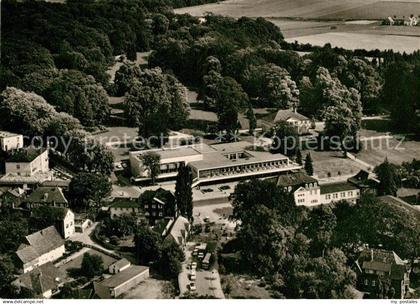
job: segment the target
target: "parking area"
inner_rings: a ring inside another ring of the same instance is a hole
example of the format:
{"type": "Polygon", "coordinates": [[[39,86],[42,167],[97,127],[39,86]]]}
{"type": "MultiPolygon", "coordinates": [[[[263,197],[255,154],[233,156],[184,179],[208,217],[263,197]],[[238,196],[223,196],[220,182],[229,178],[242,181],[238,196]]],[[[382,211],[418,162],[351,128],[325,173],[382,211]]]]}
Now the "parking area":
{"type": "Polygon", "coordinates": [[[192,257],[192,253],[195,247],[195,243],[187,243],[185,252],[186,258],[185,262],[182,265],[182,270],[178,277],[179,288],[181,296],[188,293],[193,293],[199,296],[208,296],[221,299],[225,299],[220,280],[220,276],[217,270],[215,269],[206,270],[200,269],[200,263],[196,263],[195,266],[191,267],[191,262],[197,260],[192,257]]]}

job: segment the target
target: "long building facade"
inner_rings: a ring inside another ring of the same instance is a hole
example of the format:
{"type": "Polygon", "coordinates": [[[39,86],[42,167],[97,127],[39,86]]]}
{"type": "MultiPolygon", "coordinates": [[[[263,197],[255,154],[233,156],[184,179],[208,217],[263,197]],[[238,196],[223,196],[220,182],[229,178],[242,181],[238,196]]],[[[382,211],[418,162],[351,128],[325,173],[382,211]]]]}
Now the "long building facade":
{"type": "Polygon", "coordinates": [[[266,151],[256,151],[253,147],[251,143],[241,141],[239,142],[209,145],[204,144],[200,144],[188,146],[183,146],[171,149],[160,149],[130,152],[130,162],[134,181],[139,182],[150,179],[150,174],[148,169],[143,163],[143,158],[146,153],[154,153],[160,156],[160,173],[157,179],[175,179],[177,175],[179,167],[183,164],[188,165],[192,171],[195,186],[206,183],[214,183],[256,177],[261,177],[279,174],[280,173],[299,169],[302,167],[281,154],[273,154],[266,151]]]}

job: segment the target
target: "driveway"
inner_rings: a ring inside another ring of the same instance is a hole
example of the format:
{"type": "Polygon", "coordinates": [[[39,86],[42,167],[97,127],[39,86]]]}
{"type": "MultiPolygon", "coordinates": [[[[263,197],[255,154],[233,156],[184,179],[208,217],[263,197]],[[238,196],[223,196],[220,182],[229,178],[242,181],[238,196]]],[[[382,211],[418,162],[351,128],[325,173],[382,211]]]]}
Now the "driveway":
{"type": "Polygon", "coordinates": [[[87,245],[94,247],[109,253],[111,254],[115,254],[115,252],[111,250],[107,249],[96,243],[92,240],[90,236],[93,232],[98,224],[99,224],[99,222],[95,222],[88,228],[82,233],[74,233],[68,240],[80,242],[87,245]]]}

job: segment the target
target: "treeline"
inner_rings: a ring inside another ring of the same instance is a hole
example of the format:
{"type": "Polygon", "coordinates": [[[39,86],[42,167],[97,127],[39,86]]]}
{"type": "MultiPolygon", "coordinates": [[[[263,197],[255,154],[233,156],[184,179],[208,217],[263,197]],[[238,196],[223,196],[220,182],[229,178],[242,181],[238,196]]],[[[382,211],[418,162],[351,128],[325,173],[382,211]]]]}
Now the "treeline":
{"type": "Polygon", "coordinates": [[[359,117],[362,111],[366,114],[390,113],[395,127],[405,132],[418,131],[418,108],[420,51],[410,55],[376,51],[366,52],[361,50],[351,51],[337,48],[304,46],[285,42],[279,28],[262,18],[253,19],[244,17],[236,19],[208,14],[204,20],[187,15],[174,15],[170,8],[196,4],[196,1],[144,0],[106,1],[69,1],[67,5],[33,1],[23,2],[8,0],[2,2],[2,30],[3,54],[0,72],[0,87],[13,86],[40,94],[51,104],[79,119],[84,126],[96,126],[104,123],[104,117],[97,115],[108,111],[102,86],[110,93],[124,94],[128,91],[115,92],[115,88],[109,85],[106,70],[115,55],[124,54],[130,59],[134,59],[137,51],[154,50],[149,61],[150,68],[159,67],[168,73],[172,73],[185,84],[199,88],[199,97],[207,108],[216,112],[219,117],[219,129],[228,131],[237,127],[238,122],[235,118],[239,112],[248,114],[250,121],[255,121],[251,107],[296,108],[305,115],[315,118],[330,121],[331,129],[344,128],[343,134],[354,134],[360,127],[359,117]],[[352,126],[343,126],[338,123],[351,120],[355,122],[352,126]],[[295,50],[304,50],[312,52],[302,57],[295,50]],[[224,117],[233,117],[229,123],[224,122],[224,117]]]}

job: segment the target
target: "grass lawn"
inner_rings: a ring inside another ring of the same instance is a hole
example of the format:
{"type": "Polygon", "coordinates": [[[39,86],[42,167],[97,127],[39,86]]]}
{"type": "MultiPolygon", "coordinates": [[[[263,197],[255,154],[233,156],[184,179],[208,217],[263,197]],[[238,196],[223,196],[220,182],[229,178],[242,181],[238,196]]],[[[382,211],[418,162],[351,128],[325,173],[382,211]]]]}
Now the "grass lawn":
{"type": "MultiPolygon", "coordinates": [[[[62,270],[66,273],[71,269],[80,269],[83,259],[83,254],[82,254],[69,262],[59,267],[60,270],[62,270]]],[[[107,269],[109,265],[110,265],[116,261],[116,259],[102,253],[93,249],[90,249],[87,253],[101,256],[103,261],[103,265],[105,269],[107,269]]]]}
{"type": "Polygon", "coordinates": [[[377,165],[383,162],[386,157],[389,161],[393,163],[400,164],[405,161],[411,161],[413,158],[420,159],[420,142],[407,140],[402,141],[395,139],[385,139],[381,140],[368,141],[368,144],[365,144],[363,149],[356,155],[356,157],[372,165],[377,165]]]}
{"type": "MultiPolygon", "coordinates": [[[[327,151],[311,151],[311,156],[313,160],[314,174],[320,178],[334,177],[341,176],[354,175],[358,173],[361,169],[366,169],[366,168],[352,160],[343,158],[342,152],[327,151]]],[[[305,155],[307,153],[302,153],[305,155]]]]}

